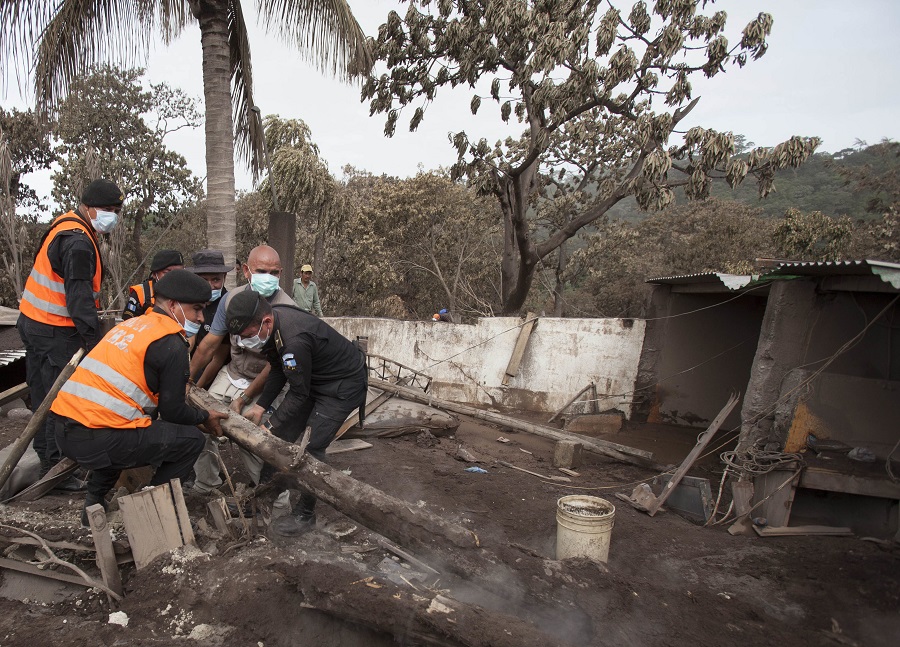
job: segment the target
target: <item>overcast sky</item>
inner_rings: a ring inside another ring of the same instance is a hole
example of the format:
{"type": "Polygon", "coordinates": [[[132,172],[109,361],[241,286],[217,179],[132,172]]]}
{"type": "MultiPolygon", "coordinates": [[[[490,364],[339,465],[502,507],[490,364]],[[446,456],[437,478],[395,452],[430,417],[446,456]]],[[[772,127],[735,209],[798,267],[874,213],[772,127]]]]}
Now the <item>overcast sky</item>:
{"type": "MultiPolygon", "coordinates": [[[[742,134],[758,145],[773,145],[795,134],[822,137],[822,150],[833,152],[853,145],[857,138],[873,144],[883,138],[900,139],[900,38],[900,1],[886,0],[722,0],[712,8],[726,10],[729,17],[726,33],[731,43],[737,43],[743,26],[762,10],[775,16],[767,55],[741,69],[729,66],[727,73],[694,82],[694,95],[702,98],[685,125],[700,125],[742,134]]],[[[320,74],[291,49],[256,27],[254,3],[245,0],[245,16],[249,24],[256,100],[263,113],[306,120],[328,166],[338,176],[345,163],[374,173],[406,176],[454,162],[455,154],[446,133],[465,129],[472,139],[486,137],[492,142],[503,135],[497,104],[485,100],[477,118],[471,116],[468,105],[473,92],[466,88],[438,96],[416,133],[408,133],[408,115],[402,116],[393,139],[383,137],[384,115],[369,118],[367,105],[359,102],[359,87],[343,85],[320,74]]],[[[200,29],[194,24],[169,48],[158,43],[150,52],[147,68],[149,80],[178,86],[202,101],[200,29]]],[[[348,0],[365,33],[373,35],[391,9],[404,13],[405,4],[395,0],[348,0]]],[[[169,147],[183,154],[196,175],[205,177],[203,128],[190,133],[177,133],[167,140],[169,147]]],[[[8,107],[25,105],[12,82],[1,102],[8,107]]],[[[236,169],[238,189],[252,189],[248,171],[236,169]]],[[[627,14],[632,2],[619,3],[627,14]]]]}

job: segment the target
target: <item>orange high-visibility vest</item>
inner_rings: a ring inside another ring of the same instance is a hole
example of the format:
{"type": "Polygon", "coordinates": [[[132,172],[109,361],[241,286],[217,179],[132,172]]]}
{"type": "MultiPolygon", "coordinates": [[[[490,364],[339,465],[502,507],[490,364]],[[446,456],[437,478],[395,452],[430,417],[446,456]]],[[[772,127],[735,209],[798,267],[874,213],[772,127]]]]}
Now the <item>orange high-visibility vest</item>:
{"type": "Polygon", "coordinates": [[[146,382],[144,366],[146,351],[150,344],[170,334],[182,334],[183,327],[171,317],[151,311],[145,315],[127,320],[115,326],[90,352],[63,386],[51,407],[53,413],[70,418],[89,428],[135,429],[149,426],[158,405],[158,394],[151,391],[146,382]]]}
{"type": "Polygon", "coordinates": [[[151,279],[130,287],[130,290],[135,292],[138,299],[138,304],[139,312],[131,312],[127,307],[123,312],[123,319],[139,316],[149,310],[155,304],[155,292],[153,287],[154,281],[151,279]]]}
{"type": "Polygon", "coordinates": [[[85,223],[73,210],[54,220],[43,240],[40,248],[35,258],[34,265],[26,282],[20,305],[20,312],[31,319],[48,325],[74,327],[74,323],[67,309],[64,279],[53,270],[48,255],[48,249],[58,233],[69,230],[83,231],[91,240],[95,250],[95,271],[92,282],[95,305],[99,309],[99,299],[102,277],[102,261],[96,238],[90,225],[85,223]]]}

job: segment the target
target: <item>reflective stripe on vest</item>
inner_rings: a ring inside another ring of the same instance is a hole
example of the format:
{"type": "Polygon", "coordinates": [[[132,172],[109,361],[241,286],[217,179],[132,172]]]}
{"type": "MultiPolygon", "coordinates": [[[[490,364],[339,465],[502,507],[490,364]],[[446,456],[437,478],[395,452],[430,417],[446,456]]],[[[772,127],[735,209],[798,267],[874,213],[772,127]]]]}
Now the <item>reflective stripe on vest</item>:
{"type": "Polygon", "coordinates": [[[74,327],[74,323],[66,306],[65,287],[64,279],[54,271],[49,261],[48,252],[50,246],[60,232],[72,230],[83,231],[90,238],[95,251],[95,271],[92,281],[92,291],[95,303],[98,308],[102,275],[102,258],[88,224],[84,223],[73,211],[58,217],[51,225],[40,249],[36,255],[34,265],[26,282],[20,304],[20,311],[29,318],[49,325],[74,327]]]}
{"type": "Polygon", "coordinates": [[[51,408],[54,413],[70,418],[89,428],[129,429],[149,426],[158,406],[158,394],[150,391],[145,375],[145,357],[149,345],[171,334],[181,334],[183,329],[179,323],[170,317],[151,311],[145,315],[126,320],[114,327],[88,355],[61,389],[51,408]]]}

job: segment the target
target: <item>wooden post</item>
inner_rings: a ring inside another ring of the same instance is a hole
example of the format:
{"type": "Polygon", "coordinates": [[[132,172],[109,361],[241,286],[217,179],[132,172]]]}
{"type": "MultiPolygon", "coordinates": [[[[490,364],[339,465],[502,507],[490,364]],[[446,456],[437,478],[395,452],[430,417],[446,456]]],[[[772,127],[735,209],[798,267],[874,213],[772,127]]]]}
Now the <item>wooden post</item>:
{"type": "Polygon", "coordinates": [[[111,539],[106,515],[103,506],[98,503],[87,508],[87,515],[96,551],[96,561],[104,583],[108,588],[119,595],[124,595],[121,577],[111,539]]]}
{"type": "Polygon", "coordinates": [[[526,316],[526,321],[520,329],[512,354],[502,380],[502,386],[508,386],[511,377],[516,377],[519,367],[523,358],[526,347],[531,334],[537,322],[534,312],[528,312],[526,316]]]}
{"type": "Polygon", "coordinates": [[[24,383],[8,389],[0,393],[0,407],[19,398],[23,398],[30,393],[30,389],[26,383],[24,383]]]}
{"type": "Polygon", "coordinates": [[[582,389],[547,420],[547,424],[551,423],[558,417],[569,407],[574,403],[587,391],[593,387],[593,382],[582,389]]]}
{"type": "Polygon", "coordinates": [[[5,464],[0,469],[0,489],[5,485],[15,467],[27,449],[29,444],[37,433],[44,426],[50,407],[59,391],[75,369],[85,353],[84,349],[79,349],[63,369],[44,399],[28,423],[25,429],[16,441],[12,444],[10,453],[5,464]]]}
{"type": "MultiPolygon", "coordinates": [[[[280,286],[288,295],[292,295],[292,288],[294,277],[294,261],[296,246],[296,215],[289,212],[271,211],[269,215],[268,232],[268,245],[272,247],[278,252],[282,267],[280,278],[280,286]]],[[[269,177],[270,183],[273,178],[269,177]]]]}

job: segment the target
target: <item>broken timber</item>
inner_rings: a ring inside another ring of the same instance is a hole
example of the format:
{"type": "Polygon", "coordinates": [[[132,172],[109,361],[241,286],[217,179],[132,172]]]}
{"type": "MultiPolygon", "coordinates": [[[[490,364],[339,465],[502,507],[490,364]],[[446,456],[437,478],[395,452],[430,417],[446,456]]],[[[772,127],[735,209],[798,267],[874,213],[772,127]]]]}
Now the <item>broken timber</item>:
{"type": "Polygon", "coordinates": [[[708,444],[734,408],[739,400],[739,394],[732,394],[730,399],[712,422],[706,431],[701,435],[696,444],[669,481],[665,485],[659,497],[648,506],[648,514],[653,517],[667,498],[671,495],[675,488],[708,444]]]}
{"type": "Polygon", "coordinates": [[[38,430],[42,428],[50,408],[57,394],[64,384],[74,371],[84,354],[84,349],[79,349],[65,366],[36,411],[21,434],[11,446],[10,453],[5,464],[0,469],[0,489],[5,485],[13,470],[21,459],[38,430]]]}
{"type": "Polygon", "coordinates": [[[525,321],[521,327],[510,359],[502,380],[502,386],[508,386],[511,378],[516,376],[531,334],[538,320],[533,312],[528,312],[525,318],[525,321]]]}
{"type": "Polygon", "coordinates": [[[497,424],[513,430],[534,434],[556,440],[567,440],[581,443],[584,450],[612,458],[625,463],[652,469],[661,468],[652,461],[653,453],[610,442],[580,436],[544,426],[523,421],[498,413],[486,411],[473,407],[435,398],[418,390],[404,387],[375,379],[370,379],[370,385],[376,388],[394,393],[405,399],[497,424]]]}
{"type": "MultiPolygon", "coordinates": [[[[262,458],[279,470],[289,474],[314,494],[356,521],[398,543],[414,550],[426,550],[433,553],[435,548],[454,547],[461,549],[475,549],[480,545],[475,533],[423,509],[417,509],[407,502],[397,499],[332,468],[309,455],[304,456],[300,447],[284,441],[268,433],[243,417],[232,415],[221,423],[226,435],[249,451],[262,458]]],[[[195,387],[190,390],[189,398],[196,406],[226,412],[226,408],[214,400],[203,390],[195,387]]]]}

